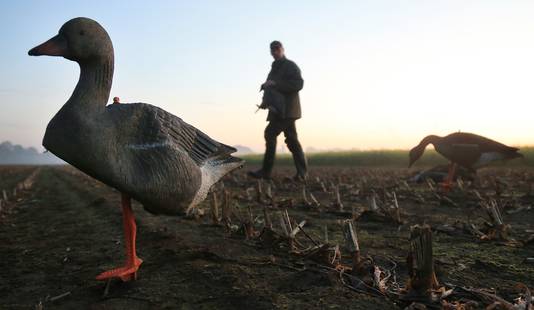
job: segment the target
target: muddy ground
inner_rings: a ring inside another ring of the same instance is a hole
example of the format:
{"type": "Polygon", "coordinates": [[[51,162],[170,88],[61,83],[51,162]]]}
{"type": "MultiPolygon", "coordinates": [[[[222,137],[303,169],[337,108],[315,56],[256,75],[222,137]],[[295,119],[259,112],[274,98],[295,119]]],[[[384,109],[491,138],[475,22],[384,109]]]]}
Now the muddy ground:
{"type": "MultiPolygon", "coordinates": [[[[209,201],[203,204],[205,215],[189,218],[177,218],[151,215],[134,203],[138,227],[138,254],[144,261],[135,282],[112,281],[105,295],[106,283],[93,279],[102,271],[119,265],[123,261],[120,193],[66,166],[67,167],[40,167],[31,186],[12,195],[12,189],[35,171],[36,167],[0,167],[0,190],[4,187],[10,196],[0,212],[0,309],[303,309],[393,309],[406,306],[395,297],[374,296],[356,292],[343,285],[337,272],[327,268],[309,258],[290,253],[287,248],[266,246],[254,239],[246,240],[238,219],[247,218],[249,205],[253,214],[255,231],[262,230],[264,207],[271,213],[274,229],[280,231],[278,212],[286,208],[294,223],[306,220],[305,230],[315,242],[325,242],[325,226],[330,244],[339,244],[345,264],[350,258],[344,248],[341,220],[357,216],[369,207],[370,193],[375,192],[379,203],[387,204],[394,190],[399,202],[403,224],[360,219],[356,226],[362,254],[373,256],[376,263],[383,266],[395,264],[395,281],[389,281],[387,285],[403,287],[408,279],[406,257],[409,251],[409,226],[426,223],[433,227],[435,269],[441,285],[491,289],[510,302],[520,294],[515,285],[520,282],[534,289],[534,265],[524,260],[534,256],[534,244],[526,242],[534,232],[534,170],[499,168],[482,170],[475,185],[464,184],[464,190],[456,188],[444,198],[426,183],[406,186],[403,180],[411,173],[404,169],[317,168],[312,171],[307,188],[322,206],[306,205],[302,197],[302,186],[287,179],[293,170],[280,168],[271,187],[277,207],[258,203],[255,196],[256,181],[247,178],[242,170],[225,179],[214,191],[220,194],[223,188],[230,192],[235,214],[232,218],[233,230],[211,222],[209,201]],[[499,201],[505,223],[510,225],[508,240],[484,240],[457,227],[468,221],[482,227],[489,216],[471,196],[472,189],[499,201]],[[335,205],[334,189],[337,185],[344,208],[335,205]]],[[[489,303],[473,298],[481,309],[489,303]]],[[[299,233],[302,244],[308,241],[299,233]]]]}

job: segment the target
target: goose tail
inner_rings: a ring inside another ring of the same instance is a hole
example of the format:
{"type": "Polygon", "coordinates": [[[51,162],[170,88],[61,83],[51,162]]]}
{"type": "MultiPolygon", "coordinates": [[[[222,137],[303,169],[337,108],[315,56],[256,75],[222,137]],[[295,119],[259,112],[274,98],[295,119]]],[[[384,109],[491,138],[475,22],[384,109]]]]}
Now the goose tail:
{"type": "Polygon", "coordinates": [[[204,162],[200,168],[202,177],[201,185],[191,204],[187,210],[188,214],[192,209],[206,198],[208,193],[212,186],[224,176],[232,171],[242,167],[245,162],[241,158],[234,157],[229,154],[222,154],[218,156],[211,158],[204,162]]]}
{"type": "Polygon", "coordinates": [[[221,178],[225,175],[238,168],[242,168],[245,163],[243,159],[239,158],[226,154],[227,155],[220,156],[209,160],[203,165],[201,169],[208,169],[211,174],[211,178],[214,179],[214,184],[221,178]]]}
{"type": "Polygon", "coordinates": [[[241,168],[244,164],[244,160],[233,156],[230,154],[237,152],[237,149],[231,146],[220,143],[221,151],[215,156],[209,159],[205,162],[203,166],[210,170],[213,179],[215,180],[213,184],[217,182],[221,178],[228,173],[238,168],[241,168]]]}

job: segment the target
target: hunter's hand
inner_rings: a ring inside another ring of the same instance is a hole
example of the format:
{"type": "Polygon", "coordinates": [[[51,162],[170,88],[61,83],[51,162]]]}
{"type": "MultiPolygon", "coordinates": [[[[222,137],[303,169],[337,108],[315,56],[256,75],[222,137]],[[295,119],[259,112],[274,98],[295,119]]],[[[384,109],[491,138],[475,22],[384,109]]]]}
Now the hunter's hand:
{"type": "Polygon", "coordinates": [[[267,80],[266,82],[262,84],[262,88],[265,88],[276,85],[276,82],[272,80],[267,80]]]}

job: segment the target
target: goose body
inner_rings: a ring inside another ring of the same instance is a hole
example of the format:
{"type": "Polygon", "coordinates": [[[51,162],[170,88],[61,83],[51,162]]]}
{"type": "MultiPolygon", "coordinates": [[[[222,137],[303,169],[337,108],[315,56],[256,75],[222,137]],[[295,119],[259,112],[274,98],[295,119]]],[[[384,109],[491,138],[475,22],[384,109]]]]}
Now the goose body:
{"type": "Polygon", "coordinates": [[[432,144],[437,152],[453,163],[470,170],[475,170],[496,161],[512,159],[522,157],[522,154],[518,153],[518,148],[508,146],[496,141],[486,138],[482,136],[470,133],[456,132],[443,137],[432,135],[426,137],[415,147],[410,152],[410,166],[421,157],[428,144],[432,144]]]}
{"type": "Polygon", "coordinates": [[[74,18],[63,25],[56,36],[27,52],[33,56],[46,55],[63,57],[77,62],[80,66],[80,78],[71,96],[47,126],[43,141],[44,147],[59,157],[87,174],[120,191],[122,196],[123,219],[126,253],[125,266],[104,272],[96,278],[101,280],[117,277],[125,281],[135,279],[142,261],[136,254],[136,224],[131,205],[131,198],[138,200],[149,212],[170,215],[182,215],[192,210],[205,198],[211,186],[223,176],[243,164],[242,160],[231,156],[235,149],[212,139],[204,133],[163,109],[146,103],[116,104],[106,106],[112,83],[114,64],[114,53],[111,40],[104,28],[95,21],[87,18],[74,18]]]}
{"type": "Polygon", "coordinates": [[[153,213],[172,215],[180,215],[189,211],[205,198],[211,186],[228,172],[242,165],[242,161],[229,155],[236,150],[216,141],[181,119],[155,106],[142,103],[108,105],[99,112],[81,115],[76,110],[62,109],[49,123],[42,144],[50,151],[87,174],[141,202],[146,209],[153,213]]]}

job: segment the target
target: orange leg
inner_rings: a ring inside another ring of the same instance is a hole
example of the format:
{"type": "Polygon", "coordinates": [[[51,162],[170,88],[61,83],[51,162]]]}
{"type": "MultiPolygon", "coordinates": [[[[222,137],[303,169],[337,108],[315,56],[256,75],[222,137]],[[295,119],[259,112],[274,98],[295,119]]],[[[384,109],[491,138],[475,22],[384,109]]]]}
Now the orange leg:
{"type": "Polygon", "coordinates": [[[449,166],[449,169],[448,174],[445,180],[441,185],[444,192],[448,192],[452,187],[455,173],[456,173],[457,164],[451,162],[449,166]]]}
{"type": "Polygon", "coordinates": [[[124,266],[106,271],[96,277],[97,280],[102,280],[117,277],[124,281],[136,280],[137,274],[137,270],[143,261],[137,257],[135,244],[136,242],[136,225],[134,216],[131,205],[131,199],[127,194],[122,194],[121,199],[123,216],[124,236],[126,255],[126,261],[124,266]]]}

